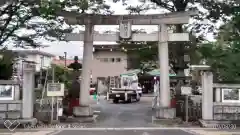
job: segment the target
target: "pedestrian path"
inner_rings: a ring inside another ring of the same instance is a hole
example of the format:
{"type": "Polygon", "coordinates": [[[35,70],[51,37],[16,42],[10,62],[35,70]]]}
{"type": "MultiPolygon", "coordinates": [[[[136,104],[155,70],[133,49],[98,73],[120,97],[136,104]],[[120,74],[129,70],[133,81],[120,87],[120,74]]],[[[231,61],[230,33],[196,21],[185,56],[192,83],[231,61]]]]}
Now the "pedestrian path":
{"type": "Polygon", "coordinates": [[[240,135],[240,130],[232,130],[226,131],[218,129],[194,129],[186,128],[188,129],[180,128],[72,128],[60,129],[56,129],[50,128],[52,129],[32,130],[17,130],[13,132],[8,131],[0,132],[0,135],[64,135],[68,134],[75,135],[79,135],[79,133],[86,135],[91,135],[95,134],[102,135],[124,135],[128,134],[135,135],[177,135],[175,134],[182,135],[240,135]]]}
{"type": "Polygon", "coordinates": [[[187,132],[194,135],[240,135],[240,131],[232,130],[227,130],[229,131],[217,129],[210,129],[212,130],[208,129],[183,129],[183,131],[187,132]]]}
{"type": "Polygon", "coordinates": [[[51,135],[55,133],[56,132],[58,131],[18,131],[14,132],[8,131],[10,132],[1,132],[0,135],[51,135]]]}

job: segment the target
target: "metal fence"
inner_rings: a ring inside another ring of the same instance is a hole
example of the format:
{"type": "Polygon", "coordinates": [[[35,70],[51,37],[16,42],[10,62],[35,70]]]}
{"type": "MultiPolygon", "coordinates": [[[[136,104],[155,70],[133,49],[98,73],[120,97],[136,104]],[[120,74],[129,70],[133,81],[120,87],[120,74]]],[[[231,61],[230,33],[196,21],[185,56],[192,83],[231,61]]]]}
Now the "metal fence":
{"type": "Polygon", "coordinates": [[[177,100],[176,107],[176,116],[182,119],[182,120],[186,121],[187,118],[187,121],[191,122],[192,121],[197,121],[202,118],[202,106],[201,102],[198,102],[196,103],[191,100],[188,100],[188,104],[186,104],[186,100],[179,100],[178,102],[177,100]],[[186,109],[187,107],[188,112],[187,114],[186,109]]]}

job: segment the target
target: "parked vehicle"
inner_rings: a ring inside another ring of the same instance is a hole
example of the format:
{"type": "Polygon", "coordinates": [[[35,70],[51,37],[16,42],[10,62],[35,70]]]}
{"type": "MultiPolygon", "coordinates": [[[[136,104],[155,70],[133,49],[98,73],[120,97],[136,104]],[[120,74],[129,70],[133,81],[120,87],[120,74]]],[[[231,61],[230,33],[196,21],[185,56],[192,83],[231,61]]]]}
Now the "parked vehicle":
{"type": "Polygon", "coordinates": [[[113,101],[113,103],[118,103],[120,100],[126,102],[130,103],[134,101],[134,100],[136,101],[140,101],[140,96],[138,92],[139,91],[135,89],[131,89],[117,88],[112,88],[109,93],[108,95],[110,100],[111,98],[113,101]]]}
{"type": "Polygon", "coordinates": [[[107,95],[108,97],[108,99],[112,99],[113,101],[113,103],[117,103],[121,100],[125,102],[132,103],[130,102],[136,101],[140,101],[140,100],[142,93],[142,88],[140,87],[139,86],[137,74],[133,74],[128,74],[120,75],[120,80],[121,80],[120,84],[120,88],[111,88],[107,95]]]}
{"type": "Polygon", "coordinates": [[[140,98],[142,96],[143,90],[141,86],[140,88],[140,83],[137,88],[137,90],[139,94],[140,98]]]}

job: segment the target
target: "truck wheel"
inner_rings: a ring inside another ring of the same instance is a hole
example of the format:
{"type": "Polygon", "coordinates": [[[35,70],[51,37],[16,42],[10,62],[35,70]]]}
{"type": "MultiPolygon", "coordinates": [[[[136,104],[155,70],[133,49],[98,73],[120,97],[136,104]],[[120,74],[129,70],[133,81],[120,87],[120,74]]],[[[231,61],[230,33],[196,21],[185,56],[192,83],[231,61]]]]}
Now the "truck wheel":
{"type": "Polygon", "coordinates": [[[114,103],[118,103],[120,101],[118,99],[114,99],[113,102],[114,103]]]}
{"type": "Polygon", "coordinates": [[[133,102],[132,101],[132,97],[131,97],[126,101],[129,103],[133,102]]]}

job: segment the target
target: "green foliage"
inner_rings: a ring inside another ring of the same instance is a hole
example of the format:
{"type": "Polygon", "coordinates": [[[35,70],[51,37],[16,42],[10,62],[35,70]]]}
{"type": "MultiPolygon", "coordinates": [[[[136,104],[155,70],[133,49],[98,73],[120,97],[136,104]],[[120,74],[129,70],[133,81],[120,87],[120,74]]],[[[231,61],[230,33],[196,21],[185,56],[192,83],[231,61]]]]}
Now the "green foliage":
{"type": "Polygon", "coordinates": [[[0,61],[0,80],[7,80],[11,79],[13,72],[13,63],[15,59],[14,53],[12,51],[6,50],[1,50],[0,53],[1,56],[0,61]]]}
{"type": "MultiPolygon", "coordinates": [[[[214,23],[218,22],[218,20],[222,20],[224,22],[228,21],[227,20],[227,16],[233,15],[232,14],[234,10],[234,9],[237,5],[235,0],[179,0],[150,0],[146,1],[138,0],[142,3],[141,4],[136,6],[129,5],[127,9],[128,9],[130,14],[140,14],[150,9],[162,9],[158,11],[162,11],[163,8],[166,11],[172,12],[187,11],[193,9],[199,9],[199,14],[195,16],[194,15],[195,22],[184,26],[188,26],[184,28],[182,24],[181,24],[173,26],[173,31],[179,33],[184,32],[186,29],[192,33],[198,33],[198,38],[195,42],[186,44],[180,43],[174,46],[174,49],[170,50],[171,56],[174,56],[170,59],[172,59],[171,63],[174,65],[173,68],[175,72],[182,72],[182,70],[187,67],[185,67],[186,63],[184,61],[184,57],[183,59],[184,54],[190,54],[191,56],[191,63],[196,63],[197,59],[193,58],[197,56],[198,55],[193,53],[196,52],[196,47],[197,43],[203,41],[203,38],[207,31],[208,32],[216,32],[215,29],[216,28],[214,23]],[[190,46],[190,49],[186,50],[184,49],[186,45],[190,46]],[[207,20],[212,23],[207,23],[207,24],[202,21],[207,20]],[[202,8],[204,9],[206,10],[202,10],[202,8]]],[[[114,2],[119,1],[123,1],[124,4],[126,4],[128,0],[114,0],[114,2]]]]}
{"type": "Polygon", "coordinates": [[[199,50],[198,50],[201,54],[203,59],[207,59],[207,64],[211,65],[212,68],[215,74],[218,81],[236,82],[240,83],[240,63],[239,59],[240,55],[240,35],[239,31],[240,17],[240,8],[236,8],[236,9],[230,22],[227,23],[221,27],[218,37],[219,37],[217,42],[211,43],[206,43],[200,46],[199,50]]]}
{"type": "Polygon", "coordinates": [[[64,37],[65,33],[69,33],[73,30],[73,26],[70,26],[66,24],[63,17],[58,16],[59,13],[66,10],[75,11],[82,13],[98,13],[111,14],[110,7],[106,5],[104,0],[12,0],[14,1],[1,0],[0,3],[1,8],[0,11],[0,30],[1,28],[0,35],[0,49],[8,46],[10,41],[15,47],[20,47],[24,48],[29,47],[40,47],[44,44],[40,41],[47,40],[51,41],[62,40],[66,40],[64,37]]]}
{"type": "Polygon", "coordinates": [[[69,89],[71,85],[72,81],[73,70],[70,70],[62,66],[54,65],[51,66],[54,67],[55,73],[55,81],[64,83],[65,84],[65,88],[69,89]]]}
{"type": "MultiPolygon", "coordinates": [[[[54,81],[57,82],[63,83],[65,84],[65,88],[69,88],[71,84],[72,76],[71,78],[72,74],[72,71],[65,68],[66,67],[56,65],[52,65],[52,68],[53,66],[55,72],[54,73],[54,81]]],[[[45,79],[48,71],[48,73],[47,80],[50,81],[52,80],[52,71],[53,69],[51,68],[46,70],[43,69],[42,71],[42,78],[41,83],[43,84],[45,83],[45,79]]],[[[39,72],[38,71],[35,75],[35,76],[37,80],[40,79],[40,75],[41,73],[39,72]]]]}
{"type": "MultiPolygon", "coordinates": [[[[44,8],[48,7],[44,5],[38,0],[20,0],[8,1],[5,0],[1,1],[0,18],[1,23],[0,24],[0,49],[9,46],[9,42],[16,47],[24,47],[22,48],[31,47],[37,47],[42,46],[42,42],[38,39],[43,39],[51,41],[56,40],[64,40],[63,34],[72,30],[70,27],[64,28],[63,27],[64,22],[61,18],[57,17],[59,16],[51,17],[55,15],[44,8]]],[[[52,4],[53,8],[55,8],[52,4]]]]}
{"type": "Polygon", "coordinates": [[[155,42],[130,42],[126,41],[121,43],[121,47],[126,49],[124,49],[128,56],[129,65],[128,66],[129,69],[141,69],[145,71],[149,71],[154,68],[156,68],[156,61],[158,58],[158,54],[157,43],[155,42]]]}

